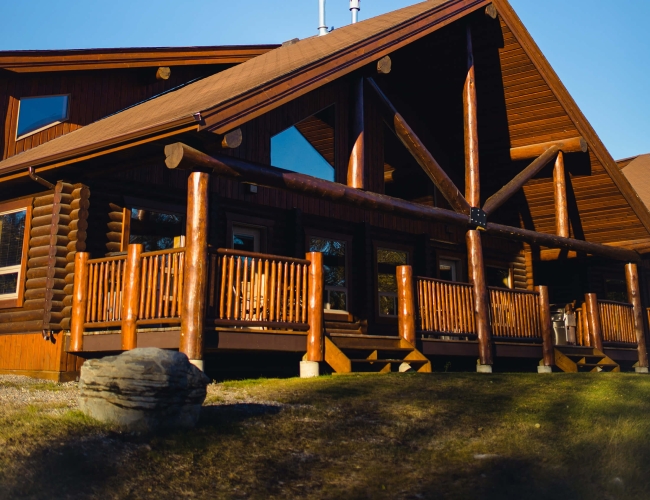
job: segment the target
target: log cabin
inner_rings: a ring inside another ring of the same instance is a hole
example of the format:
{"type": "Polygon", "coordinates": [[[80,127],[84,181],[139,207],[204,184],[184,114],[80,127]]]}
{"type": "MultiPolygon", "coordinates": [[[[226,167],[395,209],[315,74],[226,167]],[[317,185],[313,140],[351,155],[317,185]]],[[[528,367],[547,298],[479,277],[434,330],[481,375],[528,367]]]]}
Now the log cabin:
{"type": "Polygon", "coordinates": [[[0,371],[61,380],[73,379],[84,359],[150,346],[183,351],[193,363],[208,372],[236,364],[266,363],[291,372],[306,374],[430,370],[442,362],[469,363],[478,373],[523,366],[540,371],[648,371],[646,342],[650,238],[650,213],[540,51],[506,0],[430,0],[316,36],[275,46],[0,54],[4,150],[0,171],[0,371]],[[562,316],[567,307],[575,309],[575,335],[567,337],[562,316]]]}

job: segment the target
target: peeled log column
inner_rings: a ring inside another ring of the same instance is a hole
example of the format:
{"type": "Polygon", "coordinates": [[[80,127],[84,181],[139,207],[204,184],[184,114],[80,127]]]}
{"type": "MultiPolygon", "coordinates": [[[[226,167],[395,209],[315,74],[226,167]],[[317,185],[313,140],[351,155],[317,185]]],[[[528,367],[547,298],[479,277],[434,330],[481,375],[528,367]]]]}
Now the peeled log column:
{"type": "Polygon", "coordinates": [[[564,154],[560,150],[555,163],[553,175],[555,199],[556,235],[569,238],[569,222],[566,191],[566,176],[564,162],[564,154]]]}
{"type": "Polygon", "coordinates": [[[347,183],[348,186],[360,189],[364,188],[365,141],[364,136],[364,78],[359,78],[354,85],[354,104],[352,120],[353,145],[348,164],[347,183]]]}
{"type": "Polygon", "coordinates": [[[143,244],[132,244],[128,246],[128,251],[124,274],[124,286],[122,310],[121,331],[121,340],[122,350],[130,350],[137,347],[137,322],[139,310],[141,283],[141,265],[142,261],[141,256],[143,249],[143,244]]]}
{"type": "Polygon", "coordinates": [[[489,307],[489,297],[485,275],[481,239],[481,234],[476,230],[471,230],[467,232],[466,240],[468,255],[468,266],[469,280],[474,289],[474,313],[479,345],[479,360],[481,365],[493,365],[493,346],[489,307]]]}
{"type": "Polygon", "coordinates": [[[634,324],[638,347],[638,367],[648,369],[648,358],[645,334],[645,328],[643,314],[643,309],[641,301],[641,293],[639,285],[638,272],[637,265],[633,263],[627,263],[625,268],[628,296],[628,301],[633,305],[634,324]]]}
{"type": "Polygon", "coordinates": [[[463,91],[464,124],[465,146],[465,198],[471,207],[480,207],[480,186],[478,156],[477,108],[474,61],[473,52],[471,27],[467,26],[467,60],[468,68],[463,91]]]}
{"type": "Polygon", "coordinates": [[[550,309],[549,295],[547,286],[538,286],[537,291],[539,294],[539,300],[540,322],[543,345],[543,360],[544,366],[551,367],[555,365],[553,338],[552,323],[550,309]]]}
{"type": "Polygon", "coordinates": [[[307,361],[316,362],[320,362],[324,360],[323,319],[323,274],[322,253],[318,252],[310,252],[306,254],[306,259],[310,261],[309,272],[308,295],[308,315],[309,329],[307,343],[307,361]]]}
{"type": "Polygon", "coordinates": [[[72,308],[70,343],[69,350],[73,352],[79,352],[83,350],[83,336],[86,313],[88,293],[88,264],[89,254],[84,252],[78,252],[75,257],[75,263],[74,284],[72,308]]]}
{"type": "Polygon", "coordinates": [[[397,286],[398,312],[398,326],[399,336],[410,343],[414,345],[416,341],[415,326],[415,309],[413,279],[413,272],[411,266],[397,266],[396,270],[397,286]]]}
{"type": "Polygon", "coordinates": [[[208,226],[208,210],[209,174],[200,172],[192,172],[189,177],[188,184],[185,260],[185,271],[183,289],[183,300],[181,308],[181,333],[179,351],[187,355],[191,363],[203,370],[203,333],[207,282],[208,260],[207,248],[208,226]]]}
{"type": "Polygon", "coordinates": [[[602,334],[599,310],[598,307],[597,295],[593,293],[585,294],[585,305],[587,316],[587,321],[591,343],[591,346],[601,351],[602,352],[603,347],[602,338],[602,334]]]}

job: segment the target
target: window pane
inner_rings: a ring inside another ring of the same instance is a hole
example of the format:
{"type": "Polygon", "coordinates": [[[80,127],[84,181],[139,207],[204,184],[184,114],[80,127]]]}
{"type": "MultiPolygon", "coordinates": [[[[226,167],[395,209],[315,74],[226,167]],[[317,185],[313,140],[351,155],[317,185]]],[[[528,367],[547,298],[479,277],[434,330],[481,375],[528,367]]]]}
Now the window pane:
{"type": "Polygon", "coordinates": [[[486,267],[486,270],[488,286],[500,287],[505,288],[509,288],[510,283],[509,276],[509,271],[508,269],[492,267],[486,267]]]}
{"type": "Polygon", "coordinates": [[[380,295],[379,298],[380,301],[379,308],[380,315],[396,315],[395,297],[389,296],[380,295]]]}
{"type": "Polygon", "coordinates": [[[385,249],[379,248],[377,251],[377,258],[379,263],[391,264],[395,266],[400,265],[407,265],[407,252],[385,249]]]}
{"type": "Polygon", "coordinates": [[[275,166],[331,181],[334,181],[335,149],[335,106],[329,107],[301,121],[293,126],[274,136],[271,140],[271,163],[275,166]]]}
{"type": "Polygon", "coordinates": [[[171,213],[135,208],[131,208],[131,226],[129,242],[143,244],[144,252],[174,248],[174,238],[184,234],[184,216],[180,214],[171,213]]]}
{"type": "Polygon", "coordinates": [[[606,300],[610,300],[620,302],[628,302],[627,287],[626,282],[622,280],[610,279],[606,279],[606,300]]]}
{"type": "Polygon", "coordinates": [[[397,283],[395,274],[389,274],[380,273],[378,276],[378,292],[388,292],[397,293],[397,283]]]}
{"type": "Polygon", "coordinates": [[[323,267],[325,286],[346,287],[345,264],[345,242],[334,240],[313,237],[310,241],[310,251],[323,253],[323,267]]]}
{"type": "Polygon", "coordinates": [[[53,96],[29,98],[20,99],[18,124],[17,131],[17,137],[39,129],[51,124],[68,119],[68,95],[63,96],[53,96]]]}
{"type": "Polygon", "coordinates": [[[15,294],[17,289],[18,281],[18,272],[0,275],[0,295],[9,294],[15,294]]]}
{"type": "Polygon", "coordinates": [[[256,251],[255,250],[255,238],[251,235],[233,234],[233,249],[252,252],[256,251]]]}
{"type": "Polygon", "coordinates": [[[12,266],[21,264],[25,225],[26,211],[21,209],[21,211],[0,215],[0,268],[12,266]]]}
{"type": "Polygon", "coordinates": [[[345,292],[333,291],[329,291],[329,301],[326,303],[329,303],[329,309],[347,310],[347,305],[346,301],[347,295],[345,292]]]}

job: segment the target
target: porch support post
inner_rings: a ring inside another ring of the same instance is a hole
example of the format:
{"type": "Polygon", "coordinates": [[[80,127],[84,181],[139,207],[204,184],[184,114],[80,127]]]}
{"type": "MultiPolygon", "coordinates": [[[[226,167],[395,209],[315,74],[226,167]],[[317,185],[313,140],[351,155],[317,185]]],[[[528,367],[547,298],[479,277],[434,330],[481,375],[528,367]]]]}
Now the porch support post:
{"type": "MultiPolygon", "coordinates": [[[[474,310],[479,346],[479,363],[476,371],[489,373],[492,371],[493,357],[492,333],[489,317],[489,297],[485,275],[481,238],[477,230],[472,229],[467,231],[466,238],[468,257],[468,267],[469,279],[474,289],[474,310]]],[[[480,188],[478,142],[477,119],[477,103],[475,83],[475,74],[471,27],[467,26],[467,59],[468,69],[463,94],[465,157],[465,198],[471,207],[480,207],[480,188]]]]}
{"type": "Polygon", "coordinates": [[[566,176],[564,162],[564,154],[561,150],[557,156],[554,167],[553,178],[554,183],[555,205],[556,229],[556,234],[559,236],[569,238],[569,221],[567,204],[566,185],[566,176]]]}
{"type": "Polygon", "coordinates": [[[548,288],[547,286],[537,286],[537,291],[539,295],[539,301],[540,321],[543,344],[543,365],[538,366],[538,373],[550,373],[555,363],[553,335],[548,288]]]}
{"type": "Polygon", "coordinates": [[[201,172],[191,172],[188,181],[188,190],[185,255],[185,274],[183,288],[183,299],[181,309],[181,330],[179,351],[187,355],[191,363],[203,370],[203,335],[208,267],[208,255],[207,251],[208,225],[209,174],[201,172]]]}
{"type": "Polygon", "coordinates": [[[124,288],[121,333],[121,346],[122,350],[130,350],[137,347],[137,323],[140,299],[141,279],[141,256],[143,249],[143,244],[129,244],[124,274],[124,288]]]}
{"type": "Polygon", "coordinates": [[[591,342],[591,346],[601,351],[602,352],[603,347],[601,323],[600,320],[597,295],[593,293],[587,293],[585,296],[585,303],[587,318],[587,322],[589,329],[589,333],[591,342]]]}
{"type": "Polygon", "coordinates": [[[308,319],[309,327],[307,339],[307,351],[306,356],[300,365],[300,377],[305,378],[313,377],[319,375],[319,365],[324,359],[323,316],[324,316],[323,301],[324,282],[323,281],[323,257],[321,252],[307,252],[306,259],[310,261],[309,271],[308,294],[308,319]]]}
{"type": "Polygon", "coordinates": [[[353,119],[352,128],[353,145],[348,164],[347,181],[347,186],[359,189],[364,189],[365,142],[364,133],[364,78],[359,78],[354,84],[354,103],[352,121],[353,119]]]}
{"type": "Polygon", "coordinates": [[[628,296],[628,302],[632,304],[633,308],[634,323],[638,347],[638,364],[636,368],[637,373],[648,373],[648,358],[645,334],[645,330],[642,305],[637,266],[635,263],[627,263],[625,268],[628,296]]]}
{"type": "Polygon", "coordinates": [[[404,265],[396,267],[397,289],[398,329],[400,337],[412,344],[416,343],[415,322],[415,308],[412,266],[404,265]]]}
{"type": "Polygon", "coordinates": [[[88,295],[88,262],[90,254],[86,252],[77,252],[75,256],[74,281],[73,284],[73,297],[71,321],[71,330],[69,351],[75,352],[79,352],[83,350],[83,340],[84,324],[86,320],[87,303],[88,295]]]}

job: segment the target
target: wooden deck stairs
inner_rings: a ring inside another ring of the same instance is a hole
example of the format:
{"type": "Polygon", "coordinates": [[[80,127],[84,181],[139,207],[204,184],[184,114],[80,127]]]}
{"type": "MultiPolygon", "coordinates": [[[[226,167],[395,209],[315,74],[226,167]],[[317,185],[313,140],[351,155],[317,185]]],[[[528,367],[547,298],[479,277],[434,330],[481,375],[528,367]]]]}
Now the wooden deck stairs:
{"type": "Polygon", "coordinates": [[[620,372],[620,366],[601,351],[592,347],[568,346],[555,346],[555,362],[558,369],[564,372],[576,373],[579,372],[620,372]]]}

